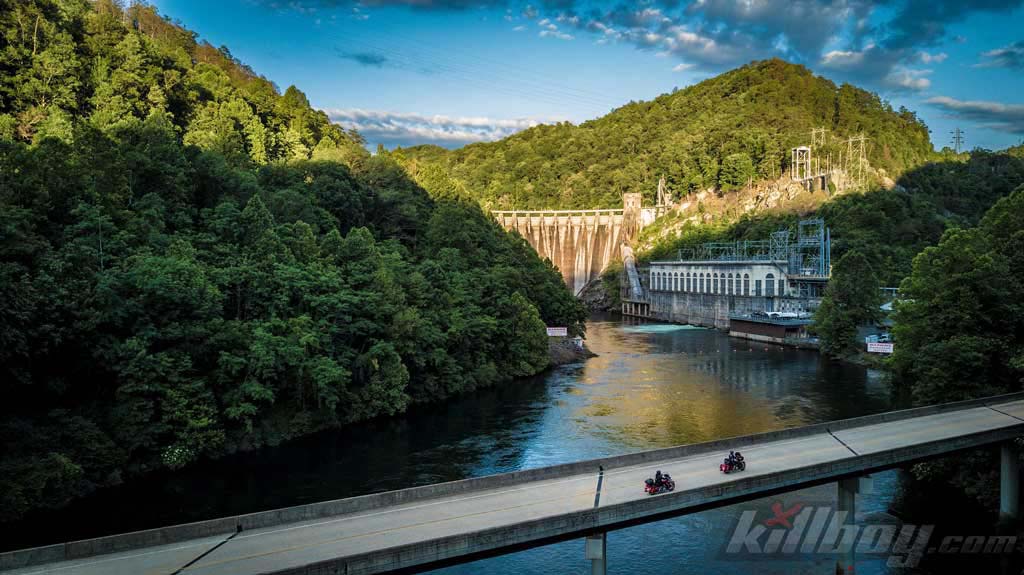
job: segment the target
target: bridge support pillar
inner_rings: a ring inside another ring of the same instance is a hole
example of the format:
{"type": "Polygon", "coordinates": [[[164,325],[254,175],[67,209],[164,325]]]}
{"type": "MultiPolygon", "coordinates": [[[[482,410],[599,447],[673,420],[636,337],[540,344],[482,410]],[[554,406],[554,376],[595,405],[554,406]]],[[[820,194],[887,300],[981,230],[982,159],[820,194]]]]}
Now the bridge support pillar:
{"type": "MultiPolygon", "coordinates": [[[[873,489],[873,479],[869,476],[843,479],[837,482],[837,513],[845,512],[842,527],[855,525],[856,499],[857,493],[870,493],[873,489]]],[[[851,539],[847,549],[843,550],[837,559],[836,568],[836,573],[856,573],[855,562],[855,543],[851,539]]],[[[842,536],[841,540],[845,541],[846,537],[842,536]]]]}
{"type": "Polygon", "coordinates": [[[606,575],[606,553],[607,549],[606,532],[601,534],[590,536],[586,538],[585,554],[587,559],[591,560],[591,575],[606,575]]]}
{"type": "Polygon", "coordinates": [[[1019,464],[1018,449],[1015,443],[1011,441],[1001,445],[1000,502],[1000,522],[1016,522],[1019,518],[1020,469],[1019,464]]]}

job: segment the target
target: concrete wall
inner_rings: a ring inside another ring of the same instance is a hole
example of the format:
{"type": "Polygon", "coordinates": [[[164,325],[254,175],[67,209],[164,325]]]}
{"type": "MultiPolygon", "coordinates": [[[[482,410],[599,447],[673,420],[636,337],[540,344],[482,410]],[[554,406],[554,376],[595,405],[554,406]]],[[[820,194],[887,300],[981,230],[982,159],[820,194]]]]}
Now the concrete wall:
{"type": "Polygon", "coordinates": [[[733,296],[653,291],[649,292],[650,310],[650,317],[672,322],[727,330],[729,326],[729,314],[765,309],[766,299],[742,296],[733,296]]]}
{"type": "Polygon", "coordinates": [[[530,212],[504,213],[494,216],[504,228],[516,231],[526,239],[542,258],[550,259],[562,274],[564,281],[574,295],[578,295],[586,284],[601,274],[611,261],[619,256],[619,244],[624,240],[622,211],[617,213],[535,214],[530,212]]]}
{"type": "Polygon", "coordinates": [[[567,286],[575,295],[579,295],[587,284],[598,277],[612,261],[620,257],[621,246],[636,237],[641,229],[652,222],[658,215],[657,209],[641,208],[642,194],[623,194],[624,209],[574,210],[531,210],[495,211],[491,213],[501,226],[508,230],[514,230],[524,237],[542,258],[549,259],[560,271],[567,286]]]}
{"type": "MultiPolygon", "coordinates": [[[[220,534],[227,536],[239,527],[246,530],[358,512],[440,497],[592,472],[596,474],[599,465],[611,469],[732,449],[743,451],[750,445],[967,408],[1024,399],[1024,392],[990,398],[912,409],[732,438],[545,467],[312,504],[10,552],[0,554],[0,570],[172,543],[220,534]]],[[[790,486],[794,489],[816,479],[895,465],[928,456],[1012,438],[1024,432],[1023,424],[998,431],[943,441],[907,452],[887,452],[874,456],[857,458],[858,463],[842,463],[851,467],[839,469],[832,464],[816,469],[800,469],[767,477],[757,477],[703,490],[682,491],[656,498],[533,522],[503,527],[475,534],[431,541],[371,554],[362,559],[346,558],[346,573],[376,572],[383,561],[392,569],[433,561],[440,561],[453,554],[462,555],[555,537],[582,533],[587,529],[619,525],[648,515],[707,505],[771,488],[790,486]]],[[[328,573],[315,565],[295,573],[328,573]]],[[[337,568],[338,561],[330,561],[331,569],[337,568]]]]}

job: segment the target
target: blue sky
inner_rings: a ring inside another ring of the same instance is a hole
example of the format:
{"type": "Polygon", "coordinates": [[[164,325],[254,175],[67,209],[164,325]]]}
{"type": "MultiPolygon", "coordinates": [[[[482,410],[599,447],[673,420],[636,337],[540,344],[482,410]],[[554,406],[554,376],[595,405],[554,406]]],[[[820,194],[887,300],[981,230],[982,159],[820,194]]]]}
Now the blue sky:
{"type": "Polygon", "coordinates": [[[866,0],[694,0],[661,0],[614,4],[561,0],[527,3],[498,0],[224,0],[153,0],[160,12],[180,21],[213,45],[227,45],[235,56],[283,88],[294,83],[337,122],[360,130],[373,147],[433,143],[451,147],[499,138],[539,122],[568,121],[576,123],[595,118],[631,100],[647,100],[750,61],[776,56],[802,64],[835,81],[848,81],[877,92],[894,105],[914,110],[932,127],[935,147],[948,145],[953,127],[965,130],[967,147],[1004,148],[1024,140],[1024,0],[912,0],[875,2],[866,0]]]}

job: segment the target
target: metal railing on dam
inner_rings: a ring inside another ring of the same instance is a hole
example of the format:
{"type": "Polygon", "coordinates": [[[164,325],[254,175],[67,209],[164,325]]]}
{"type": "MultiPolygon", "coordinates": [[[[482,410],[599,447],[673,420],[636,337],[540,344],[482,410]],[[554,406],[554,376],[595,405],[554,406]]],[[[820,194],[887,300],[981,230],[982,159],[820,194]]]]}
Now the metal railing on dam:
{"type": "MultiPolygon", "coordinates": [[[[594,534],[828,482],[833,482],[957,451],[1004,442],[1024,434],[1024,392],[994,397],[899,411],[770,432],[419,487],[0,554],[0,568],[21,574],[44,573],[109,574],[113,573],[282,574],[361,574],[430,568],[594,534]],[[675,492],[647,497],[642,482],[656,468],[669,472],[677,482],[675,492]],[[734,449],[744,452],[749,468],[740,474],[722,475],[717,467],[724,453],[734,449]]],[[[1008,471],[1004,460],[1004,477],[1012,475],[1012,493],[1017,493],[1016,476],[1008,471]]],[[[1005,504],[1016,514],[1016,501],[1005,504]]]]}

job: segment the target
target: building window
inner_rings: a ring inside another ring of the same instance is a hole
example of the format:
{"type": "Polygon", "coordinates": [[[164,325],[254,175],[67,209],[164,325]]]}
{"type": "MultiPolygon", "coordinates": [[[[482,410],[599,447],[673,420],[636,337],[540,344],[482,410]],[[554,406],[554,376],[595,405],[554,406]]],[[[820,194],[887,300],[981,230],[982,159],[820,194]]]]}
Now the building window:
{"type": "Polygon", "coordinates": [[[679,291],[679,274],[680,273],[676,272],[673,275],[673,291],[679,291]]]}
{"type": "Polygon", "coordinates": [[[762,284],[761,280],[755,280],[755,290],[754,295],[760,297],[762,294],[762,284]]]}
{"type": "Polygon", "coordinates": [[[749,274],[744,274],[743,279],[743,295],[748,296],[750,295],[750,283],[749,274]]]}
{"type": "Polygon", "coordinates": [[[771,297],[775,297],[775,279],[773,274],[769,273],[766,277],[765,284],[765,292],[766,296],[771,297]]]}
{"type": "Polygon", "coordinates": [[[719,293],[719,278],[717,273],[714,273],[713,278],[712,293],[715,294],[719,293]]]}
{"type": "Polygon", "coordinates": [[[733,295],[736,293],[733,281],[734,281],[734,277],[731,272],[728,276],[728,280],[726,292],[733,295]]]}
{"type": "Polygon", "coordinates": [[[692,289],[691,280],[691,273],[687,272],[686,274],[685,283],[685,291],[689,293],[692,289]]]}
{"type": "Polygon", "coordinates": [[[705,285],[704,284],[704,274],[700,272],[699,277],[699,288],[698,293],[703,293],[705,285]]]}

